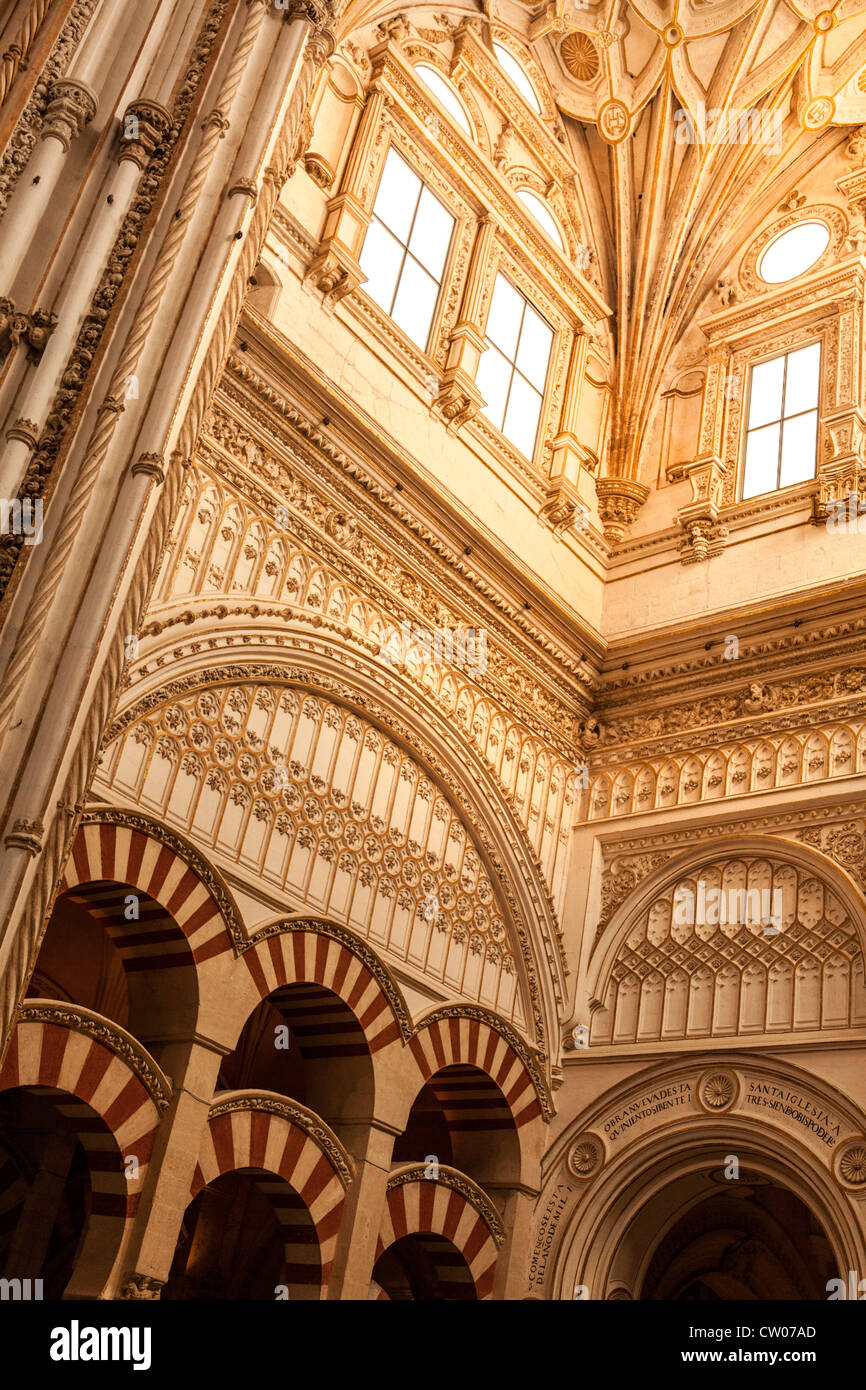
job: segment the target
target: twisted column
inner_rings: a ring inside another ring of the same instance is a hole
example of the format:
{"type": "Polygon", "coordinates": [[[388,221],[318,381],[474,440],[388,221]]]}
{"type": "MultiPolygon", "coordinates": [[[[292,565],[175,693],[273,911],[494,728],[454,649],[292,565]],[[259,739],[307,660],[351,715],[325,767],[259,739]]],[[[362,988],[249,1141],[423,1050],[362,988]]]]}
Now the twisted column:
{"type": "Polygon", "coordinates": [[[0,71],[0,107],[4,103],[20,68],[25,62],[41,26],[54,0],[33,0],[22,24],[9,47],[2,56],[0,71]]]}
{"type": "Polygon", "coordinates": [[[123,392],[128,378],[134,375],[192,215],[196,207],[217,144],[228,127],[227,111],[231,106],[266,13],[264,0],[253,0],[239,42],[220,89],[216,107],[203,121],[204,133],[173,218],[163,242],[138,311],[96,419],[76,481],[68,499],[31,608],[11,656],[0,701],[0,746],[4,739],[57,592],[115,430],[118,416],[123,410],[123,392]]]}

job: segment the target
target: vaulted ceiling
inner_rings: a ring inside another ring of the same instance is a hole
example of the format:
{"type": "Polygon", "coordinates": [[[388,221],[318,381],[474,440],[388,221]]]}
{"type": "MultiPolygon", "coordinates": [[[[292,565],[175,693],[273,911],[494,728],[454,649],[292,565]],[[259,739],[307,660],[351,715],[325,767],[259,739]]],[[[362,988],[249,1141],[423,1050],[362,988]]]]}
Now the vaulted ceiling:
{"type": "MultiPolygon", "coordinates": [[[[634,478],[658,391],[696,317],[733,300],[739,292],[731,267],[762,223],[813,194],[818,168],[828,162],[835,177],[863,164],[866,144],[855,132],[866,119],[866,17],[861,0],[845,0],[831,8],[822,0],[606,0],[596,4],[562,0],[535,7],[508,0],[484,0],[485,19],[474,6],[450,8],[453,18],[468,18],[488,40],[498,27],[526,44],[537,71],[543,71],[562,117],[566,147],[571,149],[586,230],[604,297],[613,308],[609,341],[615,387],[608,470],[634,478]]],[[[430,24],[429,7],[361,3],[345,10],[340,31],[345,35],[399,12],[415,25],[430,24]]],[[[862,215],[853,207],[853,220],[862,227],[862,215]]],[[[700,351],[701,334],[690,338],[700,351]]],[[[844,205],[831,180],[830,192],[844,205]]]]}

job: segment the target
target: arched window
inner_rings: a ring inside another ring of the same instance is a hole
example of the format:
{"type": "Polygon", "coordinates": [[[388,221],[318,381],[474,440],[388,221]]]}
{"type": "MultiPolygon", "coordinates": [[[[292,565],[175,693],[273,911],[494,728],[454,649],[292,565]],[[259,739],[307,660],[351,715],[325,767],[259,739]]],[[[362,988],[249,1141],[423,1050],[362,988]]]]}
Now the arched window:
{"type": "Polygon", "coordinates": [[[414,70],[418,77],[470,138],[474,138],[474,133],[464,106],[453,87],[440,73],[435,67],[425,63],[414,64],[414,70]]]}
{"type": "Polygon", "coordinates": [[[536,221],[561,251],[565,250],[563,238],[557,223],[544,202],[532,191],[526,188],[516,189],[516,196],[524,205],[536,221]]]}
{"type": "Polygon", "coordinates": [[[541,114],[541,106],[532,84],[521,66],[512,53],[500,43],[494,42],[493,49],[500,65],[526,102],[536,114],[541,114]]]}

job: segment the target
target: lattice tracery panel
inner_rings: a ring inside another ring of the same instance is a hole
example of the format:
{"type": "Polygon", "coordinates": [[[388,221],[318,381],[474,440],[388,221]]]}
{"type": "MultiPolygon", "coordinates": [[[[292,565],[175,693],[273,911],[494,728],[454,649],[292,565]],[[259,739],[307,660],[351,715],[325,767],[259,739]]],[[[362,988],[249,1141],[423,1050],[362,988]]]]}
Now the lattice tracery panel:
{"type": "Polygon", "coordinates": [[[371,725],[329,701],[279,686],[249,683],[209,689],[171,701],[126,730],[105,752],[100,779],[232,860],[243,870],[286,892],[293,903],[348,923],[377,946],[457,993],[492,1007],[522,1023],[514,956],[504,913],[468,828],[416,762],[371,725]]]}
{"type": "Polygon", "coordinates": [[[792,865],[746,858],[713,862],[667,889],[634,924],[618,952],[605,992],[605,1010],[594,1015],[590,1042],[608,1044],[846,1028],[866,1022],[863,960],[856,927],[836,896],[819,879],[792,865]]]}

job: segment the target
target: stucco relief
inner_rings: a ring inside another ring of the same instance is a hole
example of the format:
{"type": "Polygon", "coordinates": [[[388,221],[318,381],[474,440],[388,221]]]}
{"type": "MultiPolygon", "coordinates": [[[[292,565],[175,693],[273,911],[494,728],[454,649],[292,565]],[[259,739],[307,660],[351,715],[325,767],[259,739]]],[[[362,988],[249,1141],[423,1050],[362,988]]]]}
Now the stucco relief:
{"type": "Polygon", "coordinates": [[[328,700],[270,684],[248,682],[182,695],[133,722],[104,752],[100,785],[154,812],[298,904],[349,925],[385,953],[452,993],[493,1007],[520,1026],[526,1021],[506,912],[486,872],[472,834],[446,798],[415,761],[370,724],[328,700]]]}

